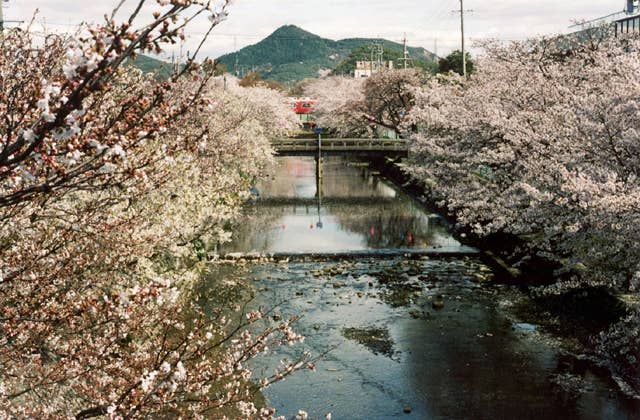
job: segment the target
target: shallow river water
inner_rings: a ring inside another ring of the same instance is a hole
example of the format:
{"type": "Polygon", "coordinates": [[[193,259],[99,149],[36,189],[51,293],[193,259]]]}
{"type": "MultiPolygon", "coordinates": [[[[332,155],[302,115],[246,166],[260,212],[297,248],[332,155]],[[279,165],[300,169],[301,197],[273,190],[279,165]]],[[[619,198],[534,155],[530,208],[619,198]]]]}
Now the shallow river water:
{"type": "Polygon", "coordinates": [[[247,264],[230,268],[251,285],[257,295],[251,305],[270,308],[275,321],[293,314],[300,316],[297,327],[307,338],[302,346],[279,349],[255,362],[256,376],[269,375],[279,360],[306,350],[319,357],[316,372],[302,371],[263,391],[270,405],[288,418],[304,408],[316,420],[331,412],[333,419],[394,419],[480,418],[495,419],[548,418],[623,419],[640,417],[640,403],[623,399],[605,371],[592,366],[567,340],[555,337],[521,314],[530,302],[518,288],[491,283],[492,273],[472,252],[449,235],[445,222],[359,164],[336,158],[325,161],[323,183],[319,201],[313,158],[281,158],[275,178],[258,186],[259,197],[247,210],[236,239],[224,251],[284,253],[294,255],[289,262],[247,264]],[[393,256],[376,255],[379,250],[415,251],[410,257],[397,252],[393,256]],[[429,255],[430,251],[463,252],[466,256],[429,255]],[[338,260],[325,254],[348,251],[349,256],[338,260]],[[292,254],[314,253],[309,259],[292,254]]]}

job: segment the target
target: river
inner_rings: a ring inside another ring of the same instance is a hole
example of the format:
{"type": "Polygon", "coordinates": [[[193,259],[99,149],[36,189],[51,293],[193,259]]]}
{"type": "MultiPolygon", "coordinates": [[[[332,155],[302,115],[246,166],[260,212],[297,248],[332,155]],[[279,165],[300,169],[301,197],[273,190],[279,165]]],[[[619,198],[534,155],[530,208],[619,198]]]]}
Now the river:
{"type": "Polygon", "coordinates": [[[605,371],[588,362],[571,340],[551,334],[526,315],[532,303],[519,288],[492,282],[493,272],[474,255],[473,249],[462,245],[449,233],[447,223],[357,161],[340,158],[325,159],[321,195],[318,191],[314,158],[280,158],[274,178],[258,183],[259,198],[247,206],[245,219],[238,225],[233,242],[222,251],[274,253],[290,258],[280,262],[237,265],[230,269],[255,291],[252,306],[273,309],[272,316],[276,321],[290,315],[300,315],[297,327],[307,338],[302,346],[282,348],[257,360],[253,366],[257,377],[270,374],[281,358],[294,358],[303,349],[318,357],[316,372],[302,371],[263,391],[270,405],[288,418],[304,408],[316,420],[331,412],[333,419],[544,418],[639,418],[640,403],[623,398],[605,371]]]}

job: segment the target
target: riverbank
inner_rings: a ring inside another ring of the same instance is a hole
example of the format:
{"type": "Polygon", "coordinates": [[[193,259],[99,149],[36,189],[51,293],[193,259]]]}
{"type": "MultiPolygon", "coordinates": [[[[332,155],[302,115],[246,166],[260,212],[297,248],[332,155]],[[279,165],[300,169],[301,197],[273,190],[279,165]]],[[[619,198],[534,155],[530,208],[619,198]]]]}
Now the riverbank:
{"type": "Polygon", "coordinates": [[[640,309],[640,301],[629,295],[624,295],[603,287],[570,290],[568,293],[556,295],[539,291],[539,286],[548,286],[559,280],[567,280],[573,273],[567,271],[559,277],[555,272],[562,268],[557,262],[542,258],[537,255],[526,256],[515,251],[525,241],[511,235],[496,235],[486,238],[479,237],[463,226],[457,225],[455,218],[432,198],[432,192],[417,180],[410,177],[404,170],[401,162],[388,159],[380,159],[373,162],[372,166],[386,179],[404,191],[427,208],[442,215],[455,227],[452,231],[453,236],[462,243],[480,249],[480,257],[497,275],[491,280],[499,283],[518,285],[533,299],[538,310],[531,314],[533,322],[544,327],[549,332],[574,340],[594,368],[609,370],[609,375],[618,385],[620,390],[630,398],[640,399],[640,381],[636,373],[638,368],[634,361],[616,364],[602,355],[602,349],[598,348],[597,337],[622,320],[632,311],[640,309]],[[509,261],[523,261],[527,261],[515,267],[509,261]]]}

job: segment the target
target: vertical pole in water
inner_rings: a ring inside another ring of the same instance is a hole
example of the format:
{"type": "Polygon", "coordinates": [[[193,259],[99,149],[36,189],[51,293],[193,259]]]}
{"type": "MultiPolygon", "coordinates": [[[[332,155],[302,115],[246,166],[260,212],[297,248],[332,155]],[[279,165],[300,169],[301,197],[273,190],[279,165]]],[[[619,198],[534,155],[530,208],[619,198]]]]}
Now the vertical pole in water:
{"type": "Polygon", "coordinates": [[[317,168],[317,178],[316,182],[317,194],[316,193],[317,201],[316,199],[317,209],[318,221],[315,226],[319,229],[323,229],[323,224],[321,218],[322,195],[323,193],[323,172],[322,151],[321,130],[318,134],[318,145],[317,168]]]}
{"type": "Polygon", "coordinates": [[[319,199],[322,195],[322,180],[323,176],[322,161],[322,141],[321,137],[322,129],[320,128],[316,128],[316,132],[318,136],[318,145],[317,147],[318,151],[316,159],[316,184],[317,190],[316,194],[319,199]]]}

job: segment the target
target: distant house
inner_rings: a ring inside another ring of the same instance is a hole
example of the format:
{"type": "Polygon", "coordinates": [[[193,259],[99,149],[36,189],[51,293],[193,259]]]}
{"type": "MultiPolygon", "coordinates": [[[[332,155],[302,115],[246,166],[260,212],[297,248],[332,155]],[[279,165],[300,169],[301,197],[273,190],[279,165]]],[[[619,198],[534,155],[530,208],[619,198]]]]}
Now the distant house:
{"type": "Polygon", "coordinates": [[[621,18],[615,20],[615,31],[616,35],[620,34],[633,33],[640,33],[640,12],[638,3],[638,0],[627,0],[624,12],[625,12],[625,16],[621,18]]]}
{"type": "Polygon", "coordinates": [[[393,69],[394,65],[393,61],[389,60],[389,61],[380,62],[372,61],[356,61],[356,66],[354,72],[354,78],[366,78],[371,76],[379,71],[383,69],[393,69]]]}
{"type": "Polygon", "coordinates": [[[624,7],[621,11],[615,12],[608,15],[584,22],[578,23],[571,27],[576,29],[575,35],[585,31],[589,33],[598,32],[603,36],[615,32],[615,35],[629,33],[640,33],[640,0],[625,0],[624,7]]]}

